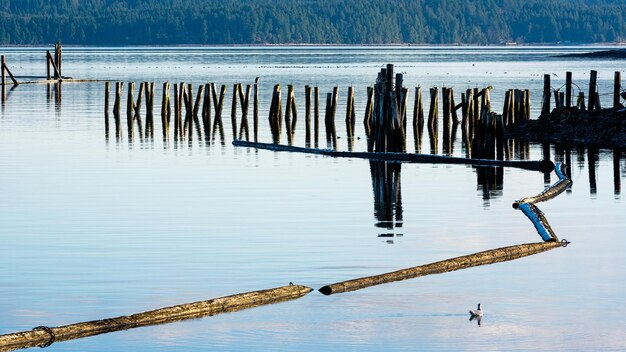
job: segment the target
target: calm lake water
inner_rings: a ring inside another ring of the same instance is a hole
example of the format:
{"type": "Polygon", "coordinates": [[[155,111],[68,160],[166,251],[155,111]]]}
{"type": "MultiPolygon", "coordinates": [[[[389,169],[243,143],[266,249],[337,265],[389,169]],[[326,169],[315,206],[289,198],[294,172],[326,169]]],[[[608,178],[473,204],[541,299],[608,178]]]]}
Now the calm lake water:
{"type": "MultiPolygon", "coordinates": [[[[492,86],[493,109],[501,112],[504,93],[509,88],[531,88],[533,117],[538,115],[543,73],[551,73],[555,89],[565,83],[565,71],[572,71],[578,88],[587,94],[590,69],[598,70],[602,104],[611,104],[613,71],[624,71],[623,61],[554,58],[554,54],[589,51],[584,47],[475,48],[463,47],[264,47],[64,48],[63,74],[77,78],[156,82],[156,105],[160,104],[163,81],[228,84],[224,113],[226,142],[163,143],[160,121],[156,121],[155,140],[104,138],[104,83],[64,83],[61,98],[53,85],[22,85],[5,93],[0,119],[0,334],[135,313],[166,306],[293,283],[319,288],[326,284],[400,269],[498,247],[541,240],[527,218],[510,206],[514,200],[536,194],[557,177],[505,167],[501,179],[483,181],[485,171],[461,165],[402,164],[400,200],[377,206],[369,161],[236,148],[231,145],[230,110],[233,82],[251,83],[260,76],[260,142],[271,142],[267,116],[273,84],[294,84],[300,116],[294,145],[304,146],[304,85],[318,85],[322,96],[339,86],[337,122],[340,150],[347,150],[344,120],[347,86],[355,86],[357,117],[355,151],[366,151],[362,123],[366,88],[386,62],[395,64],[408,87],[454,86],[457,101],[465,88],[492,86]]],[[[572,189],[549,202],[539,204],[558,236],[572,242],[570,246],[513,261],[384,285],[329,297],[315,291],[298,300],[207,318],[102,335],[53,345],[51,351],[71,351],[428,350],[626,350],[626,220],[620,186],[626,175],[626,160],[620,151],[571,149],[572,189]],[[481,326],[467,320],[478,302],[486,313],[481,326]]],[[[24,77],[45,75],[45,48],[0,48],[14,74],[24,77]]],[[[528,159],[542,159],[542,146],[530,144],[528,159]]],[[[564,160],[566,151],[552,145],[550,156],[553,161],[564,160]]],[[[459,131],[452,155],[464,156],[459,131]]],[[[408,149],[414,152],[411,132],[408,149]]]]}

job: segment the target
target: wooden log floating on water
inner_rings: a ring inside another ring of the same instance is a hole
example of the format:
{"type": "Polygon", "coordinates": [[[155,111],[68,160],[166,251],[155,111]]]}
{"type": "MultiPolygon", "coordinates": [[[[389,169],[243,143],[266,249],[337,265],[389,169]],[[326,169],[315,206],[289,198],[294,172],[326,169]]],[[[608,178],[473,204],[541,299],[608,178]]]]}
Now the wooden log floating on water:
{"type": "Polygon", "coordinates": [[[554,165],[550,160],[532,161],[502,160],[474,159],[426,154],[401,153],[391,152],[349,152],[337,151],[330,149],[307,148],[268,143],[258,143],[235,140],[232,144],[238,147],[249,147],[274,151],[295,152],[309,154],[314,154],[335,157],[358,158],[373,160],[405,162],[418,163],[449,164],[460,164],[480,166],[491,166],[514,167],[522,169],[545,172],[549,172],[554,169],[554,165]]]}
{"type": "Polygon", "coordinates": [[[299,285],[289,285],[270,289],[243,293],[190,303],[167,307],[130,315],[78,323],[56,327],[40,327],[32,330],[0,335],[0,351],[10,351],[18,349],[41,346],[48,346],[52,343],[87,337],[112,332],[147,326],[170,323],[183,320],[194,319],[242,310],[255,307],[298,299],[308,294],[312,289],[308,287],[299,285]]]}
{"type": "Polygon", "coordinates": [[[549,200],[554,198],[566,190],[571,187],[572,183],[571,179],[566,175],[563,164],[559,163],[553,168],[559,180],[557,182],[543,190],[542,192],[535,196],[523,198],[514,202],[513,205],[514,208],[518,208],[520,204],[525,203],[532,203],[532,204],[549,200]]]}
{"type": "Polygon", "coordinates": [[[536,254],[566,245],[567,243],[553,241],[549,242],[544,242],[523,244],[499,248],[444,260],[428,264],[378,275],[340,282],[325,286],[319,289],[322,294],[327,295],[353,291],[381,284],[405,280],[423,276],[448,272],[479,266],[509,261],[536,254]]]}

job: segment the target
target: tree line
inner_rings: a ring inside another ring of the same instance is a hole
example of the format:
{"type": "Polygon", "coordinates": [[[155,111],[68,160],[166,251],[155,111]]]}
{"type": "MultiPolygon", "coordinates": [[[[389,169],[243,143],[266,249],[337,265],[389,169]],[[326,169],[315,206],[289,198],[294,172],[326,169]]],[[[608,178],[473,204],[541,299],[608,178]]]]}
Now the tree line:
{"type": "Polygon", "coordinates": [[[4,0],[0,6],[0,45],[26,45],[47,44],[59,41],[65,44],[90,45],[163,45],[186,44],[277,44],[300,43],[335,44],[387,44],[396,43],[429,44],[497,44],[509,42],[526,43],[551,43],[566,42],[577,43],[620,42],[626,40],[626,2],[622,0],[412,0],[259,0],[252,1],[233,0],[4,0]]]}

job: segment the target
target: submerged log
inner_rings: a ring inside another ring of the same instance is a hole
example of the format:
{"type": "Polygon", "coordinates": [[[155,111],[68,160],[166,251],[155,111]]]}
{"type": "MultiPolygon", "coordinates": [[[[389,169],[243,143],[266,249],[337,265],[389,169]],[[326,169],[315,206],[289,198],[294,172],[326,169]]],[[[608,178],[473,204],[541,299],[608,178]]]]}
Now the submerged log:
{"type": "Polygon", "coordinates": [[[336,283],[322,287],[319,290],[322,294],[327,295],[352,291],[386,283],[405,280],[423,276],[448,272],[479,266],[508,261],[539,253],[559,247],[567,245],[569,242],[560,242],[553,241],[549,242],[544,242],[523,244],[499,248],[444,260],[428,264],[387,273],[336,283]]]}
{"type": "Polygon", "coordinates": [[[494,166],[513,167],[536,171],[549,172],[554,168],[554,164],[550,160],[532,161],[500,160],[474,159],[426,154],[400,153],[392,152],[347,152],[328,149],[308,148],[266,143],[258,143],[236,140],[231,143],[239,147],[249,147],[277,151],[295,152],[328,156],[335,157],[360,158],[374,160],[420,163],[455,164],[461,164],[481,166],[494,166]]]}
{"type": "Polygon", "coordinates": [[[47,348],[52,342],[71,340],[111,332],[145,326],[161,324],[237,311],[258,306],[276,303],[300,298],[312,291],[309,287],[298,285],[290,285],[270,289],[237,294],[203,301],[178,305],[130,315],[100,320],[96,320],[57,327],[39,327],[32,330],[0,335],[0,351],[7,351],[38,346],[47,348]]]}

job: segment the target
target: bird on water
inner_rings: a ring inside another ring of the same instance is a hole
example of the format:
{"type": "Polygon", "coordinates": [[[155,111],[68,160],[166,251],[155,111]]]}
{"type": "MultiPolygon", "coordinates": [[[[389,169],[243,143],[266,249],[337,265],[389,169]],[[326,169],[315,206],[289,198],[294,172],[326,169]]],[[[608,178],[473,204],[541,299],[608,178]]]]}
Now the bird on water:
{"type": "Polygon", "coordinates": [[[476,310],[469,310],[469,312],[471,315],[471,317],[481,317],[483,316],[483,312],[481,306],[481,304],[479,303],[476,310]]]}

